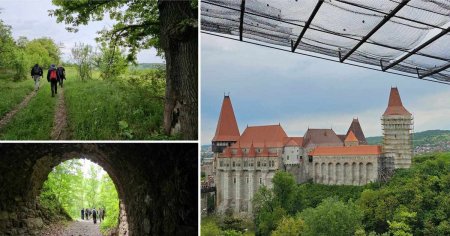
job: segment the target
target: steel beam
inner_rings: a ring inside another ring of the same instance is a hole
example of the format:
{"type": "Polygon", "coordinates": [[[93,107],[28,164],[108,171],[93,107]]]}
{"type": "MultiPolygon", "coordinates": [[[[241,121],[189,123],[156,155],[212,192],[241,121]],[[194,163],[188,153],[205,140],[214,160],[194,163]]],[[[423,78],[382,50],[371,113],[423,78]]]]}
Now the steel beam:
{"type": "Polygon", "coordinates": [[[421,75],[420,74],[418,75],[421,80],[422,78],[430,76],[445,70],[449,68],[450,68],[450,63],[448,63],[444,65],[433,70],[429,70],[429,71],[421,75]]]}
{"type": "Polygon", "coordinates": [[[446,28],[448,29],[443,30],[438,34],[433,37],[417,47],[399,59],[382,68],[383,71],[385,71],[389,69],[403,61],[409,57],[415,54],[419,51],[432,43],[444,35],[450,32],[450,27],[446,28]]]}
{"type": "Polygon", "coordinates": [[[398,4],[396,8],[392,10],[389,14],[384,17],[382,21],[377,24],[373,29],[358,42],[357,45],[352,48],[347,54],[342,57],[340,57],[340,62],[344,61],[352,54],[363,44],[375,33],[386,23],[399,11],[411,0],[404,0],[398,4]]]}
{"type": "Polygon", "coordinates": [[[295,44],[294,45],[292,39],[291,42],[291,51],[294,52],[298,46],[300,42],[310,25],[315,16],[320,8],[324,1],[325,0],[318,0],[318,1],[313,11],[302,30],[295,44]]]}
{"type": "Polygon", "coordinates": [[[245,5],[245,0],[242,0],[241,4],[240,19],[239,33],[240,41],[244,40],[243,39],[243,25],[244,21],[245,5]]]}

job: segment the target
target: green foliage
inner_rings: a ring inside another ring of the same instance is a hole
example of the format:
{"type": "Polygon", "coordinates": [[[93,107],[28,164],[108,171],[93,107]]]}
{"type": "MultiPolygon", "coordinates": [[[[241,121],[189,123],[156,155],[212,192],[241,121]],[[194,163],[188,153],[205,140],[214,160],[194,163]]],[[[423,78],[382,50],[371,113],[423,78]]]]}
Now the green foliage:
{"type": "Polygon", "coordinates": [[[79,25],[86,25],[90,21],[97,21],[102,20],[105,16],[109,16],[115,23],[110,30],[104,30],[100,32],[100,41],[114,39],[119,46],[127,47],[129,53],[128,58],[130,61],[134,60],[138,50],[140,49],[159,46],[159,17],[157,1],[140,0],[132,1],[124,0],[108,1],[104,0],[98,1],[76,1],[54,0],[51,2],[58,7],[56,10],[51,10],[49,14],[57,17],[57,22],[63,22],[68,25],[67,29],[76,33],[79,25]]]}
{"type": "Polygon", "coordinates": [[[299,217],[292,217],[286,216],[288,217],[283,217],[283,218],[279,223],[276,229],[272,232],[271,236],[297,236],[301,235],[304,229],[304,221],[299,217]]]}
{"type": "Polygon", "coordinates": [[[421,235],[445,235],[450,234],[448,226],[448,220],[450,217],[450,207],[448,203],[450,202],[450,153],[445,154],[429,155],[418,157],[414,164],[410,169],[398,170],[390,181],[385,185],[378,189],[369,189],[364,191],[358,201],[360,207],[364,213],[364,224],[367,231],[375,231],[378,233],[390,232],[391,233],[421,235]]]}
{"type": "Polygon", "coordinates": [[[333,235],[340,236],[353,235],[358,228],[361,228],[362,213],[354,203],[345,203],[335,198],[327,198],[315,208],[309,208],[300,213],[300,217],[305,221],[305,228],[301,235],[333,235]]]}
{"type": "Polygon", "coordinates": [[[0,18],[0,68],[3,68],[8,67],[13,63],[11,63],[14,57],[14,53],[16,49],[16,44],[15,46],[14,40],[11,33],[11,27],[7,25],[5,25],[3,21],[0,18]]]}
{"type": "Polygon", "coordinates": [[[119,212],[119,198],[114,184],[110,177],[106,175],[102,177],[101,183],[99,199],[99,205],[102,209],[106,209],[105,216],[105,220],[101,224],[101,231],[104,233],[111,229],[116,227],[118,222],[119,212]]]}
{"type": "Polygon", "coordinates": [[[101,231],[104,233],[116,227],[118,223],[119,209],[119,199],[115,186],[110,177],[106,174],[100,177],[101,167],[91,163],[86,174],[83,170],[83,161],[78,159],[63,162],[54,168],[44,183],[40,196],[40,203],[48,212],[51,218],[57,218],[68,214],[73,219],[81,219],[81,208],[101,208],[106,209],[105,219],[101,224],[101,231]]]}
{"type": "Polygon", "coordinates": [[[102,42],[100,49],[100,53],[95,57],[98,62],[98,67],[101,73],[100,77],[105,80],[111,80],[116,79],[126,71],[128,64],[126,58],[123,54],[122,50],[113,43],[109,42],[102,42]]]}
{"type": "Polygon", "coordinates": [[[75,62],[78,74],[78,78],[82,80],[87,80],[92,78],[92,73],[94,61],[94,56],[92,48],[92,46],[81,43],[76,43],[74,48],[71,49],[72,55],[75,62]]]}

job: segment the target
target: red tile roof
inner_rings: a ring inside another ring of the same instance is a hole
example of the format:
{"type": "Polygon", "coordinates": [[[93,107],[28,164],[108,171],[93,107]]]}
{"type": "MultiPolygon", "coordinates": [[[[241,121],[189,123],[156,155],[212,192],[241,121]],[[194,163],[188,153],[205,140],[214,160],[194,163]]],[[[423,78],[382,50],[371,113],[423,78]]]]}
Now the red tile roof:
{"type": "Polygon", "coordinates": [[[323,147],[317,147],[309,153],[309,155],[314,156],[345,156],[366,155],[381,155],[382,151],[381,146],[375,145],[361,145],[359,146],[351,146],[323,147]]]}
{"type": "Polygon", "coordinates": [[[353,132],[353,131],[350,130],[350,131],[345,140],[345,142],[358,142],[358,140],[353,132]]]}
{"type": "MultiPolygon", "coordinates": [[[[278,125],[272,125],[247,127],[244,131],[239,139],[240,146],[246,148],[250,147],[252,143],[256,147],[262,147],[265,145],[270,148],[283,147],[285,138],[287,138],[287,135],[279,123],[278,125]]],[[[235,143],[232,147],[236,147],[235,143]]]]}
{"type": "Polygon", "coordinates": [[[286,139],[285,137],[284,144],[286,146],[302,146],[303,144],[303,137],[287,137],[286,139]]]}
{"type": "Polygon", "coordinates": [[[396,87],[392,87],[394,88],[391,88],[389,99],[388,106],[383,115],[411,115],[411,113],[404,108],[400,97],[398,89],[396,87]]]}
{"type": "Polygon", "coordinates": [[[367,142],[358,119],[356,118],[357,119],[353,119],[351,124],[347,132],[347,137],[350,131],[352,131],[356,137],[359,142],[359,144],[363,144],[363,145],[367,144],[367,142]]]}
{"type": "Polygon", "coordinates": [[[229,96],[225,96],[222,105],[218,123],[217,124],[215,135],[212,141],[237,141],[240,135],[234,112],[231,101],[229,96]]]}

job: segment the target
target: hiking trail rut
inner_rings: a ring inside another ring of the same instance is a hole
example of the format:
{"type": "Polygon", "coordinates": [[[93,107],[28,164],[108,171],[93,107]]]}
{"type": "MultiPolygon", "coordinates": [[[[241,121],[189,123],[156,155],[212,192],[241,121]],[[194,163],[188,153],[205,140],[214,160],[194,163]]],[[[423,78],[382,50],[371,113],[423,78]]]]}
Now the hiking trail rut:
{"type": "Polygon", "coordinates": [[[28,105],[29,101],[38,93],[34,90],[29,94],[28,94],[20,104],[15,107],[4,116],[1,118],[0,123],[0,129],[4,128],[19,111],[28,105]]]}
{"type": "Polygon", "coordinates": [[[60,226],[62,225],[54,226],[51,227],[45,232],[40,233],[43,235],[50,235],[55,236],[53,235],[62,236],[102,236],[101,232],[100,234],[99,222],[96,224],[93,223],[92,220],[87,221],[85,220],[79,220],[71,222],[66,226],[60,226]]]}
{"type": "Polygon", "coordinates": [[[68,140],[69,138],[69,134],[67,124],[67,113],[64,98],[64,90],[60,88],[58,95],[60,96],[56,96],[56,99],[58,99],[54,119],[53,128],[51,134],[51,139],[54,140],[68,140]]]}

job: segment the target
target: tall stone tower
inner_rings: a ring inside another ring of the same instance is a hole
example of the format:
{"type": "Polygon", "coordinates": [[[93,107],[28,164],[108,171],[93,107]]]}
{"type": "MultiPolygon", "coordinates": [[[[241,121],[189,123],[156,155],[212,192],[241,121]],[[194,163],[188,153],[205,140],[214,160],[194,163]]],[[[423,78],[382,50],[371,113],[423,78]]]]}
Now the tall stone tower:
{"type": "Polygon", "coordinates": [[[413,117],[411,113],[403,107],[397,87],[391,88],[388,106],[381,119],[383,132],[383,152],[384,156],[382,166],[384,170],[382,174],[386,175],[388,177],[391,175],[393,170],[400,168],[410,168],[412,157],[412,139],[413,117]]]}
{"type": "MultiPolygon", "coordinates": [[[[216,186],[216,206],[219,211],[225,210],[224,206],[228,206],[231,201],[231,195],[229,194],[232,190],[231,176],[229,172],[218,169],[218,157],[220,153],[222,153],[225,148],[237,142],[240,137],[240,135],[237,123],[232,105],[231,100],[229,96],[224,96],[224,97],[218,121],[214,138],[212,140],[212,150],[214,154],[213,170],[215,177],[214,181],[216,186]]],[[[227,153],[230,155],[232,153],[227,153]]]]}

